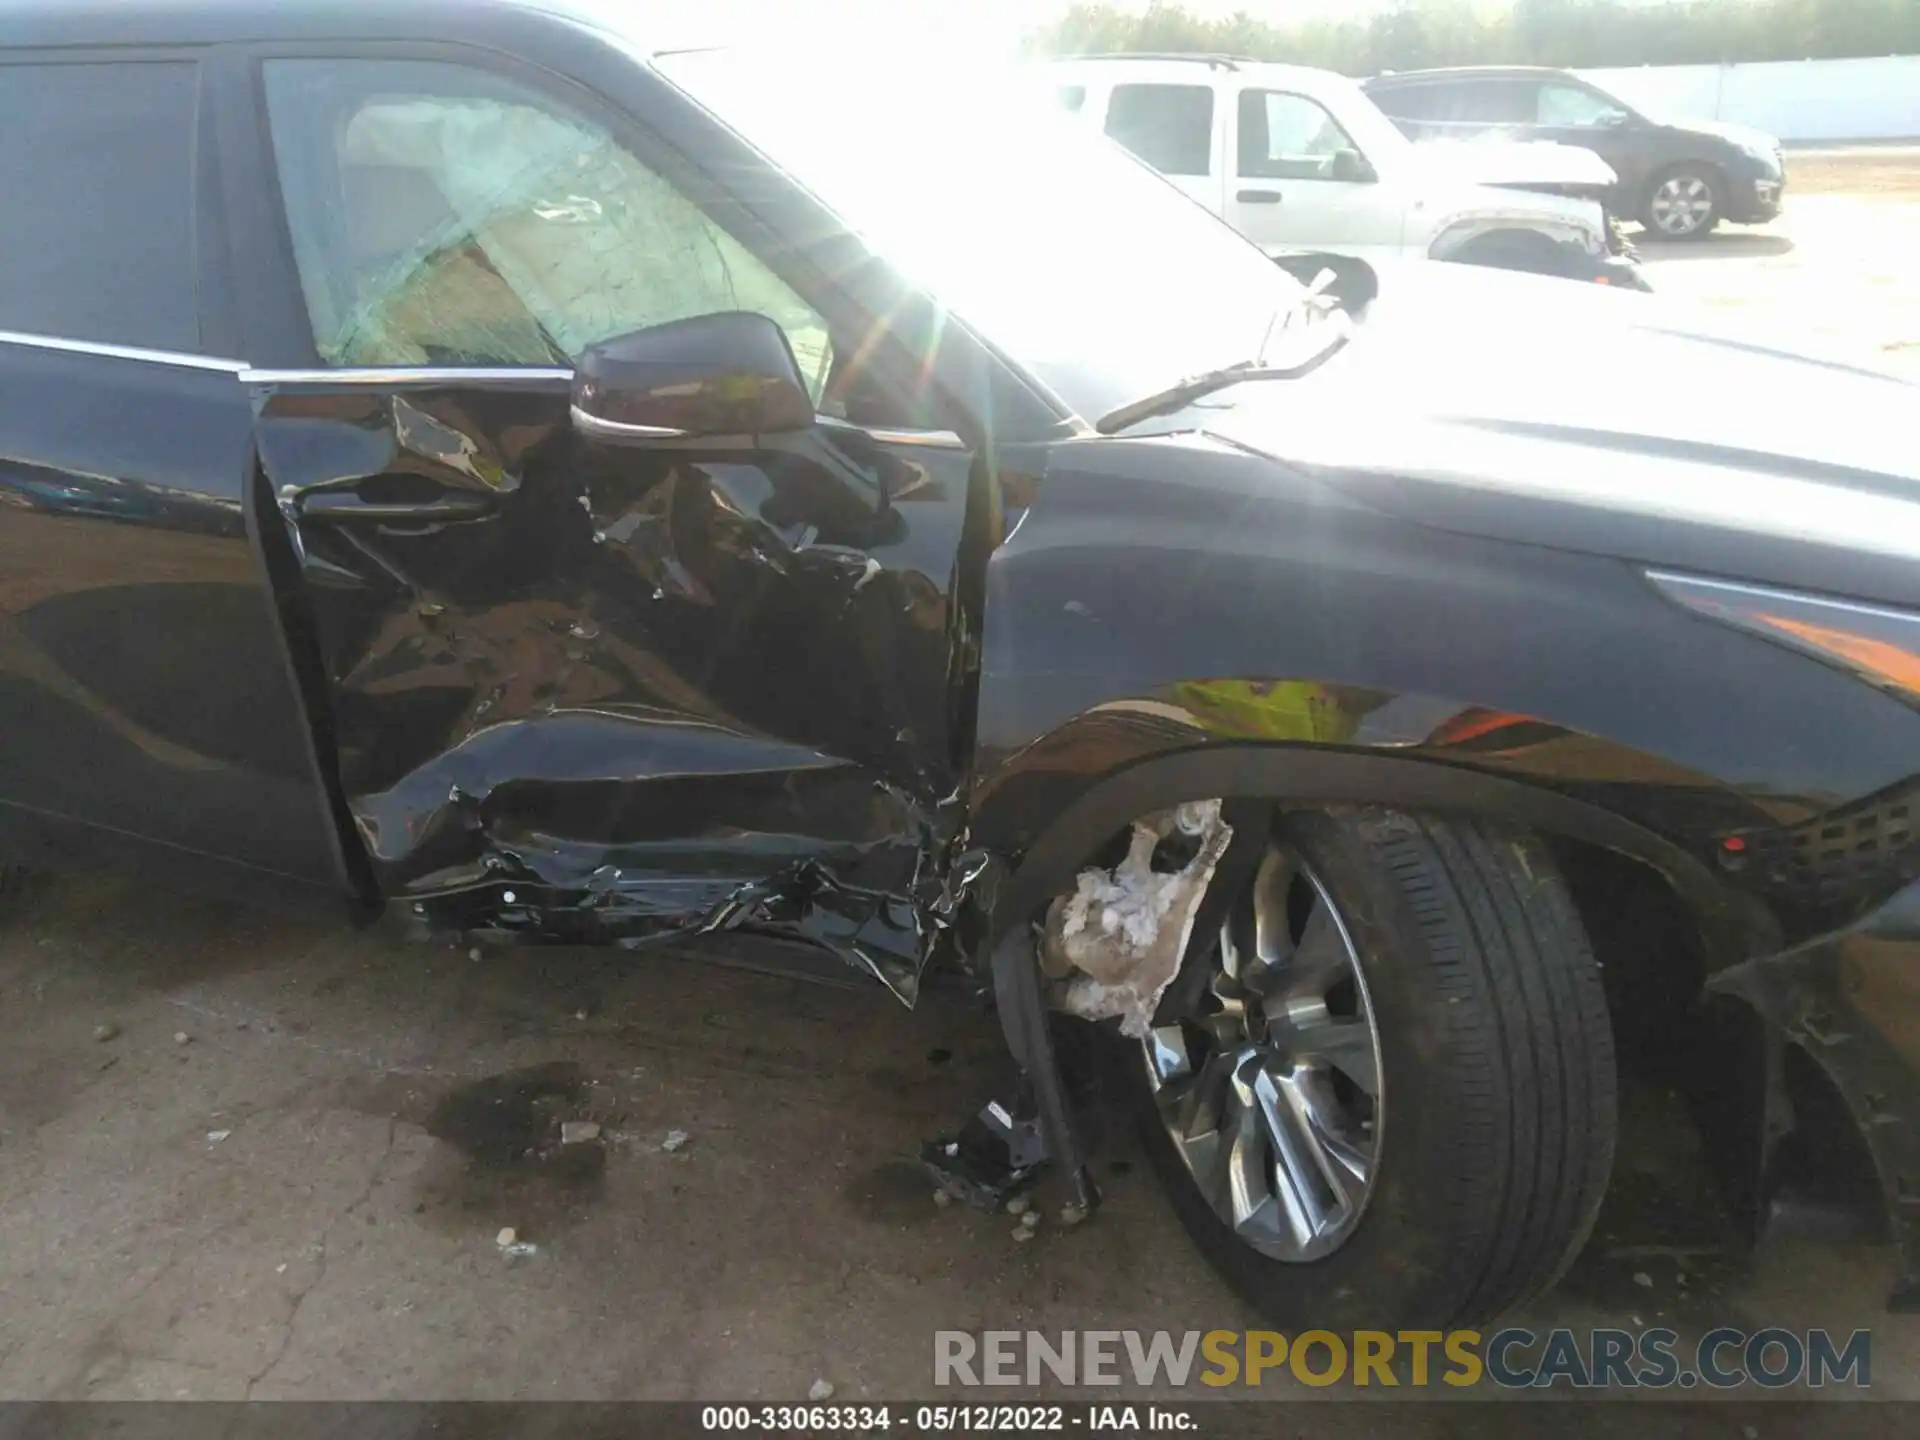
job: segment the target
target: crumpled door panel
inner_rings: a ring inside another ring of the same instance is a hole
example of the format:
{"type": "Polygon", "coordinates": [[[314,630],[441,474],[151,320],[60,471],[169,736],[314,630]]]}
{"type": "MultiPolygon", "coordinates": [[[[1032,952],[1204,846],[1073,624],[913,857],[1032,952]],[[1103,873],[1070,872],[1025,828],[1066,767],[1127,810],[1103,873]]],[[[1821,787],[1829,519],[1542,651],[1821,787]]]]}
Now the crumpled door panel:
{"type": "Polygon", "coordinates": [[[957,620],[951,597],[968,504],[968,456],[960,450],[898,452],[844,426],[747,447],[659,450],[608,447],[581,439],[568,425],[564,373],[510,381],[374,390],[345,382],[281,386],[260,399],[260,461],[304,581],[347,807],[384,893],[443,923],[509,929],[544,938],[630,943],[716,926],[768,929],[825,942],[910,997],[929,938],[921,904],[952,826],[940,805],[957,787],[951,720],[957,620]]]}

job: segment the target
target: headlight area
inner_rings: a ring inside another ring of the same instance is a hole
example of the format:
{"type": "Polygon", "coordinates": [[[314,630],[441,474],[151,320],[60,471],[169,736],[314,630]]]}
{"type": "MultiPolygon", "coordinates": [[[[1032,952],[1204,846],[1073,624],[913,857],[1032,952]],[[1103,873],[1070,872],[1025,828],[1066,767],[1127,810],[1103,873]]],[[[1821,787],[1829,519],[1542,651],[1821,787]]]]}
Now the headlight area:
{"type": "Polygon", "coordinates": [[[1694,612],[1786,646],[1848,672],[1920,709],[1920,614],[1870,604],[1650,569],[1646,577],[1666,597],[1694,612]]]}
{"type": "Polygon", "coordinates": [[[1606,228],[1575,220],[1531,215],[1478,217],[1453,223],[1429,246],[1429,258],[1643,290],[1650,289],[1632,255],[1612,253],[1606,228]]]}
{"type": "Polygon", "coordinates": [[[1523,243],[1531,239],[1536,246],[1591,255],[1607,253],[1605,228],[1599,223],[1585,223],[1577,218],[1524,212],[1491,213],[1456,219],[1442,230],[1429,245],[1429,258],[1441,260],[1464,260],[1472,252],[1494,242],[1523,243]]]}

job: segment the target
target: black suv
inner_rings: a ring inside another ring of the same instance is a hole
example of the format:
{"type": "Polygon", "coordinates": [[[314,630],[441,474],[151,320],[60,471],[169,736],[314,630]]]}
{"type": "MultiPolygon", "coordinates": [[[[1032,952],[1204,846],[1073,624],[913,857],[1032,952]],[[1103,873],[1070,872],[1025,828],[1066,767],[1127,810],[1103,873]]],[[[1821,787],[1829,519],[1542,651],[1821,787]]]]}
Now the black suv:
{"type": "Polygon", "coordinates": [[[1612,166],[1620,180],[1611,208],[1621,216],[1638,218],[1652,238],[1679,240],[1706,237],[1719,222],[1763,223],[1780,214],[1785,182],[1784,160],[1778,140],[1755,129],[1720,122],[1652,118],[1591,82],[1568,71],[1526,68],[1464,68],[1383,74],[1364,83],[1368,94],[1405,133],[1415,140],[1457,138],[1492,132],[1575,145],[1594,151],[1612,166]]]}
{"type": "Polygon", "coordinates": [[[1095,1202],[1049,1018],[1096,1024],[1185,1223],[1210,1260],[1287,1329],[1434,1326],[1492,1315],[1554,1280],[1592,1225],[1615,1151],[1616,1040],[1692,1062],[1735,1193],[1763,1216],[1797,1115],[1807,1147],[1858,1127],[1914,1262],[1920,1092],[1893,1038],[1920,1034],[1920,484],[1903,382],[1681,330],[1651,298],[1460,266],[1402,266],[1355,324],[1148,170],[1010,80],[846,56],[657,51],[613,22],[509,0],[62,3],[0,12],[0,844],[26,866],[132,864],[226,893],[493,937],[642,947],[724,931],[843,961],[910,1004],[939,979],[992,994],[1027,1084],[925,1154],[944,1185],[989,1202],[1051,1162],[1079,1205],[1095,1202]]]}

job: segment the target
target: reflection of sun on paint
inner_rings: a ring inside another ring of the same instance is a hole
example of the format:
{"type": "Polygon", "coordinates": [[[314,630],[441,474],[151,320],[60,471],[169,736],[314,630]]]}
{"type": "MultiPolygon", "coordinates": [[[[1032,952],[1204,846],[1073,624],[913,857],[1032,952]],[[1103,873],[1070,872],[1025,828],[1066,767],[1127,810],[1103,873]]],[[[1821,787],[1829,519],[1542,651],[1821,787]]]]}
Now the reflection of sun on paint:
{"type": "Polygon", "coordinates": [[[1847,660],[1872,677],[1895,686],[1920,698],[1920,654],[1903,646],[1837,628],[1777,615],[1755,614],[1753,620],[1830,656],[1847,660]]]}

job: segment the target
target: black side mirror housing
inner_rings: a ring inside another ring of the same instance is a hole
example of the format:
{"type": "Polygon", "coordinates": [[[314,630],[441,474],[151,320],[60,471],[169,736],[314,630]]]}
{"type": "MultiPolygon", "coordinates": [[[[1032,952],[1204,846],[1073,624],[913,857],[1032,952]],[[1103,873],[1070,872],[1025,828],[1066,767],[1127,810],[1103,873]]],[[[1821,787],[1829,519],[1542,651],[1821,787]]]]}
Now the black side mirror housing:
{"type": "Polygon", "coordinates": [[[810,429],[816,414],[786,335],[770,318],[750,312],[725,312],[688,318],[613,337],[588,349],[575,365],[571,412],[574,426],[584,434],[615,444],[637,444],[667,439],[791,433],[810,429]]]}
{"type": "Polygon", "coordinates": [[[1359,152],[1344,147],[1334,153],[1331,171],[1331,179],[1337,182],[1352,183],[1373,183],[1377,181],[1377,173],[1359,152]]]}

